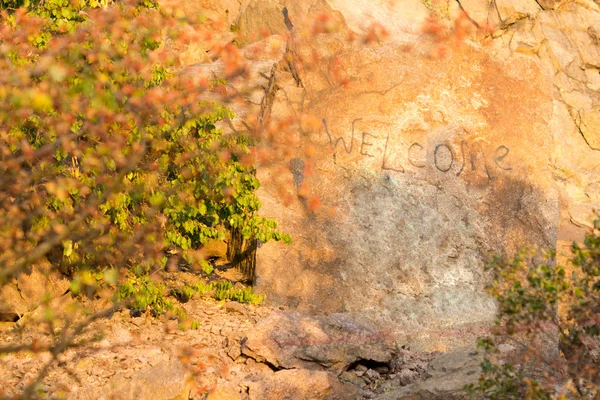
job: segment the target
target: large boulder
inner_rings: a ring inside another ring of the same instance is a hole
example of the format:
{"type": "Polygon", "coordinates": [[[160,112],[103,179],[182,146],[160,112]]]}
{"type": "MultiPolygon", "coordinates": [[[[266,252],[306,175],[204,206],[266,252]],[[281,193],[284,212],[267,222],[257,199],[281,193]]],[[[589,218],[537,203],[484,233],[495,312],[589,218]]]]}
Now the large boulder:
{"type": "MultiPolygon", "coordinates": [[[[554,150],[549,124],[553,109],[552,86],[535,62],[520,57],[497,63],[481,49],[467,44],[450,49],[444,59],[430,56],[438,44],[420,38],[420,47],[408,53],[394,45],[346,44],[331,37],[316,37],[310,45],[321,50],[323,58],[314,65],[306,65],[300,77],[305,91],[301,110],[319,122],[312,128],[290,132],[289,158],[258,168],[264,215],[278,219],[281,229],[293,235],[293,245],[267,243],[258,250],[256,287],[273,302],[315,313],[355,312],[391,326],[398,338],[426,350],[444,350],[473,341],[495,317],[495,305],[483,289],[490,280],[483,269],[491,253],[511,252],[522,246],[545,248],[556,243],[558,216],[558,195],[548,164],[554,150]],[[321,208],[313,207],[317,198],[321,208]]],[[[278,92],[271,117],[283,120],[289,112],[288,99],[278,92]]],[[[311,51],[298,44],[295,51],[301,59],[307,59],[311,51]]]]}
{"type": "Polygon", "coordinates": [[[45,261],[32,266],[18,275],[16,279],[0,288],[0,319],[16,320],[26,313],[34,310],[45,301],[59,297],[66,293],[70,284],[69,280],[45,261]]]}
{"type": "Polygon", "coordinates": [[[396,347],[391,337],[384,331],[369,327],[344,314],[334,314],[327,317],[314,317],[298,312],[280,312],[273,314],[262,320],[250,331],[242,342],[242,352],[258,361],[267,363],[278,369],[302,368],[319,370],[328,369],[341,372],[357,361],[370,361],[386,363],[392,360],[396,347]]]}
{"type": "Polygon", "coordinates": [[[597,110],[600,106],[600,6],[595,1],[465,0],[458,2],[312,0],[307,2],[285,0],[243,1],[234,27],[241,47],[253,42],[243,51],[257,84],[243,94],[250,107],[239,107],[235,129],[243,129],[242,119],[252,116],[271,123],[268,128],[285,155],[275,163],[260,164],[257,173],[263,184],[260,191],[264,215],[278,219],[281,229],[293,235],[293,245],[268,244],[258,249],[256,275],[257,290],[266,293],[270,302],[315,313],[356,312],[395,328],[397,337],[423,348],[445,350],[474,340],[494,318],[494,304],[483,289],[490,279],[483,270],[490,255],[526,246],[543,248],[580,239],[593,218],[592,210],[600,207],[600,159],[597,110]],[[443,25],[450,28],[463,10],[470,25],[486,28],[462,44],[432,42],[419,30],[431,12],[441,18],[443,25]],[[345,27],[365,34],[375,21],[388,28],[390,43],[349,43],[345,27]],[[329,21],[341,34],[312,36],[315,21],[324,21],[323,12],[331,15],[329,21]],[[285,130],[293,119],[300,121],[294,129],[285,130]]]}

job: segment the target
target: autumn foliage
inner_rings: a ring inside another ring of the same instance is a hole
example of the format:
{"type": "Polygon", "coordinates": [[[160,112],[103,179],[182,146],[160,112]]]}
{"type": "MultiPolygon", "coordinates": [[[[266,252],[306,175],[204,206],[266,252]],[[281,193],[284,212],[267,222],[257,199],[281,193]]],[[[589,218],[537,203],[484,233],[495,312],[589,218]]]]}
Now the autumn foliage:
{"type": "MultiPolygon", "coordinates": [[[[3,2],[0,29],[0,130],[0,285],[10,284],[23,271],[47,261],[72,279],[71,292],[88,294],[101,293],[110,301],[126,301],[139,293],[126,277],[143,275],[183,263],[210,273],[211,269],[202,252],[202,245],[213,239],[223,239],[233,229],[249,240],[291,240],[277,230],[276,222],[257,216],[260,203],[254,192],[259,187],[248,150],[254,131],[225,134],[216,125],[234,116],[226,105],[231,99],[215,90],[219,83],[205,80],[198,84],[179,74],[177,58],[168,52],[164,44],[201,39],[177,11],[160,10],[154,2],[122,2],[50,0],[42,3],[3,2]],[[126,284],[131,290],[117,289],[126,284]]],[[[61,343],[0,349],[0,353],[26,349],[57,353],[75,344],[83,326],[64,326],[61,343]]],[[[246,73],[238,57],[231,51],[225,52],[226,80],[246,73]]],[[[143,285],[143,296],[150,297],[149,286],[143,285]]]]}

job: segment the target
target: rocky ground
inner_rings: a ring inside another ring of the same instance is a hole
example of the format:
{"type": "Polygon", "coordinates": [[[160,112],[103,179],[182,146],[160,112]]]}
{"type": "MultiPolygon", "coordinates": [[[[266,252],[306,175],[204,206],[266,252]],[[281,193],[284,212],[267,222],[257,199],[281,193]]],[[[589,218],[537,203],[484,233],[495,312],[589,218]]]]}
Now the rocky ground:
{"type": "MultiPolygon", "coordinates": [[[[196,324],[183,331],[176,321],[147,314],[134,317],[128,309],[119,311],[90,325],[90,332],[104,332],[103,338],[81,348],[70,349],[61,355],[37,391],[40,397],[79,399],[324,399],[397,399],[425,391],[448,398],[458,392],[478,367],[477,354],[469,352],[444,360],[445,355],[411,353],[408,349],[398,348],[380,331],[354,320],[351,315],[339,314],[317,318],[296,312],[279,310],[263,305],[255,306],[233,302],[220,302],[210,298],[197,298],[181,305],[196,324]]],[[[33,380],[51,357],[48,353],[27,352],[3,356],[0,360],[0,376],[2,395],[9,397],[16,395],[33,380]]],[[[47,326],[18,323],[4,323],[0,332],[0,346],[52,340],[47,326]]],[[[69,310],[78,305],[69,293],[54,301],[54,309],[69,310]]],[[[43,312],[39,309],[24,318],[42,317],[43,312]]],[[[87,304],[88,308],[101,308],[102,304],[87,304]]]]}

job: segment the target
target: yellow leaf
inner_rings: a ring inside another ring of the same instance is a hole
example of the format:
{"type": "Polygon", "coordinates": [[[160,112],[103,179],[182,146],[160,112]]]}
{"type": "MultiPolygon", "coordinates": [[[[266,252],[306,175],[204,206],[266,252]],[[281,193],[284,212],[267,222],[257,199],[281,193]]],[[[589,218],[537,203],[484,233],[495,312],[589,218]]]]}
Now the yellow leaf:
{"type": "Polygon", "coordinates": [[[52,100],[50,96],[40,91],[35,90],[32,95],[32,105],[34,109],[40,111],[44,111],[48,110],[52,108],[52,100]]]}
{"type": "Polygon", "coordinates": [[[53,80],[57,82],[61,82],[66,78],[67,74],[67,70],[63,66],[57,65],[51,65],[49,69],[49,73],[53,80]]]}

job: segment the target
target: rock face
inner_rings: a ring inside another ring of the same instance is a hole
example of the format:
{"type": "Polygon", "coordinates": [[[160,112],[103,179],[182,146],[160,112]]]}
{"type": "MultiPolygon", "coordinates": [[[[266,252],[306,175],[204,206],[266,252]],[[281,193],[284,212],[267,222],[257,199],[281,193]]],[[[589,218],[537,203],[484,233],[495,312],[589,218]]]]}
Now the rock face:
{"type": "Polygon", "coordinates": [[[315,19],[321,14],[326,14],[338,21],[336,25],[343,21],[343,17],[329,5],[326,0],[291,1],[287,0],[250,0],[245,2],[245,6],[240,15],[238,25],[239,33],[238,42],[241,46],[259,41],[265,34],[277,35],[288,34],[291,30],[302,31],[310,29],[315,19]],[[284,18],[283,10],[285,7],[288,17],[284,18]]]}
{"type": "MultiPolygon", "coordinates": [[[[272,124],[273,132],[290,123],[295,128],[279,132],[286,155],[275,164],[258,165],[264,215],[279,220],[281,229],[294,237],[293,245],[267,244],[257,254],[256,286],[272,303],[318,314],[350,312],[392,327],[396,338],[423,349],[447,349],[473,340],[494,317],[494,305],[482,289],[489,280],[483,269],[490,254],[510,253],[522,246],[546,248],[581,238],[583,228],[591,223],[592,209],[600,207],[600,7],[597,1],[510,0],[414,1],[363,0],[241,1],[237,16],[227,15],[248,60],[250,71],[260,71],[260,84],[246,94],[251,112],[259,113],[258,120],[272,124]],[[420,29],[432,13],[446,29],[455,29],[457,19],[471,28],[469,39],[459,44],[430,40],[420,29]],[[374,22],[383,24],[390,34],[387,43],[371,36],[374,22]],[[349,41],[348,30],[366,34],[368,44],[349,41]]],[[[220,68],[213,63],[202,67],[210,72],[220,68]]]]}
{"type": "Polygon", "coordinates": [[[377,397],[376,400],[431,400],[435,399],[444,400],[458,400],[467,398],[464,388],[465,385],[476,383],[481,373],[481,367],[482,355],[472,349],[465,348],[457,350],[451,353],[443,354],[437,357],[429,363],[428,370],[428,378],[420,382],[411,384],[399,389],[391,391],[377,397]]]}
{"type": "Polygon", "coordinates": [[[274,313],[258,323],[248,334],[242,346],[242,352],[260,362],[265,362],[279,369],[302,368],[317,370],[326,369],[341,372],[357,361],[366,361],[387,363],[391,361],[396,349],[392,338],[384,331],[365,326],[348,315],[336,314],[319,318],[296,312],[274,313]]]}
{"type": "MultiPolygon", "coordinates": [[[[391,44],[373,48],[338,46],[325,39],[315,45],[327,50],[344,69],[343,78],[349,85],[338,85],[329,64],[306,68],[301,78],[306,95],[302,110],[320,121],[320,127],[311,134],[298,133],[298,150],[288,160],[289,194],[295,199],[289,207],[277,199],[276,188],[263,187],[264,213],[279,220],[283,229],[294,237],[293,245],[267,244],[257,254],[257,287],[273,301],[317,313],[359,312],[398,328],[397,335],[427,349],[446,346],[458,336],[456,329],[466,333],[486,324],[494,317],[494,305],[482,290],[487,282],[483,267],[490,253],[514,250],[522,246],[548,247],[556,243],[558,216],[558,195],[551,178],[552,136],[549,125],[553,109],[551,84],[533,61],[517,58],[499,64],[478,48],[467,45],[450,50],[446,59],[432,60],[428,43],[408,53],[391,44]],[[306,200],[312,196],[319,197],[321,208],[315,212],[308,209],[306,200]],[[314,149],[314,156],[307,158],[302,150],[307,143],[314,149]],[[313,174],[304,173],[309,164],[313,174]]],[[[274,167],[259,169],[259,177],[266,182],[280,171],[274,167]]]]}

